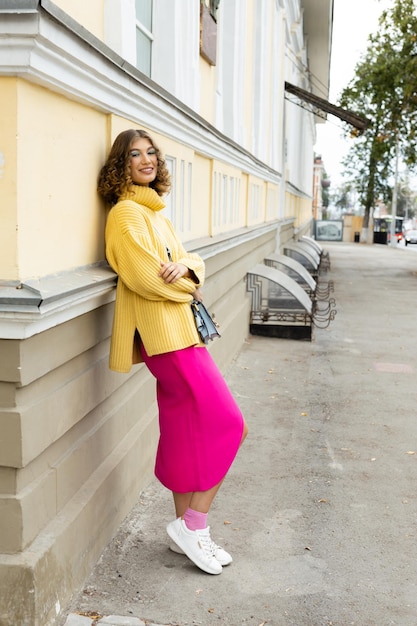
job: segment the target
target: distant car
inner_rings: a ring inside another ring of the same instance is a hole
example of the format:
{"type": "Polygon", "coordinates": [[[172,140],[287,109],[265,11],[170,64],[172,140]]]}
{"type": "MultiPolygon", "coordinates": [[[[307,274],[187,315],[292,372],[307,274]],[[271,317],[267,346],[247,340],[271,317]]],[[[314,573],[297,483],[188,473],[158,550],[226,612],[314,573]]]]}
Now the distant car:
{"type": "Polygon", "coordinates": [[[405,233],[404,237],[405,245],[412,244],[417,244],[417,230],[409,230],[405,233]]]}

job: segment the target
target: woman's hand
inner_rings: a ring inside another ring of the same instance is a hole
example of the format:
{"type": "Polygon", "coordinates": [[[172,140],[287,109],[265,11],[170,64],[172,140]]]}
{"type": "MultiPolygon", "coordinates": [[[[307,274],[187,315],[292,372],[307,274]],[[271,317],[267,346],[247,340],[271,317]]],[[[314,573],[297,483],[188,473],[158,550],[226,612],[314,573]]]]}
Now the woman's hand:
{"type": "Polygon", "coordinates": [[[161,269],[158,275],[163,279],[164,283],[169,284],[175,283],[178,280],[183,277],[189,277],[190,273],[188,268],[184,265],[180,263],[171,262],[165,263],[161,262],[161,269]]]}
{"type": "Polygon", "coordinates": [[[203,298],[201,290],[198,287],[192,294],[193,298],[199,302],[203,302],[203,298]]]}

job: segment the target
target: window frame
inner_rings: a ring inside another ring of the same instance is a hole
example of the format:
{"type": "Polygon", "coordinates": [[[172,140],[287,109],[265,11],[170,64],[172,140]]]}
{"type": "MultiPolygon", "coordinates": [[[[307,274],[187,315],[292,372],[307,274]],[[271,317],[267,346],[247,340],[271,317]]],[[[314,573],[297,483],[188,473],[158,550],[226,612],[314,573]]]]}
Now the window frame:
{"type": "MultiPolygon", "coordinates": [[[[152,50],[154,41],[154,37],[153,32],[148,29],[138,18],[138,15],[136,9],[136,3],[135,6],[135,34],[136,56],[136,65],[137,69],[146,75],[150,77],[152,76],[152,50]],[[139,31],[146,37],[149,42],[149,70],[139,67],[138,60],[138,48],[137,31],[139,31]]],[[[150,0],[151,4],[151,28],[153,28],[154,20],[154,11],[155,7],[154,0],[150,0]]]]}

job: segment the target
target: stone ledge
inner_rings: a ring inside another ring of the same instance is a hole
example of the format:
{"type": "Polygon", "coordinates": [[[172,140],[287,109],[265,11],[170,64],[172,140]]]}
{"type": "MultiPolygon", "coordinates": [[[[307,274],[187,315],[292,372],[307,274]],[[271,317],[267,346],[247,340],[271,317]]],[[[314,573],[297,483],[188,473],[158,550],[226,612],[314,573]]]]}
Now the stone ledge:
{"type": "MultiPolygon", "coordinates": [[[[35,279],[27,280],[21,283],[14,281],[0,281],[0,339],[25,339],[114,301],[117,276],[105,261],[93,265],[82,267],[35,279]]],[[[188,242],[185,247],[190,251],[199,253],[209,265],[224,252],[230,253],[233,249],[237,251],[243,245],[276,232],[282,220],[275,220],[270,223],[241,228],[219,235],[188,242]]],[[[206,278],[210,279],[210,270],[206,278]]]]}
{"type": "Polygon", "coordinates": [[[94,309],[113,301],[115,297],[115,287],[117,278],[115,274],[105,262],[98,264],[74,269],[36,279],[31,279],[19,284],[15,282],[6,282],[0,283],[0,339],[25,339],[94,309]]]}
{"type": "Polygon", "coordinates": [[[15,306],[30,305],[41,309],[62,298],[91,288],[92,285],[115,284],[116,275],[106,263],[102,262],[91,266],[87,266],[46,276],[36,279],[30,279],[19,284],[15,281],[5,282],[0,282],[0,313],[8,305],[15,306]]]}

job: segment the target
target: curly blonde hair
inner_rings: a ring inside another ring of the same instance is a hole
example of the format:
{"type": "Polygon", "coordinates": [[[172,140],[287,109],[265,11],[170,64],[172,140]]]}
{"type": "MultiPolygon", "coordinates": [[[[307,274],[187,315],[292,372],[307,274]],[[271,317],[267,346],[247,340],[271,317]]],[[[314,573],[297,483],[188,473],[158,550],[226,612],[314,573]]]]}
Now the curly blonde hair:
{"type": "Polygon", "coordinates": [[[130,129],[120,133],[115,140],[105,163],[100,170],[97,189],[102,198],[111,206],[117,203],[120,198],[127,195],[130,187],[133,183],[130,170],[130,151],[132,142],[138,138],[144,138],[149,140],[156,152],[158,168],[156,178],[149,185],[161,196],[169,192],[171,187],[171,181],[170,174],[160,150],[157,146],[152,138],[145,130],[139,129],[130,129]]]}

